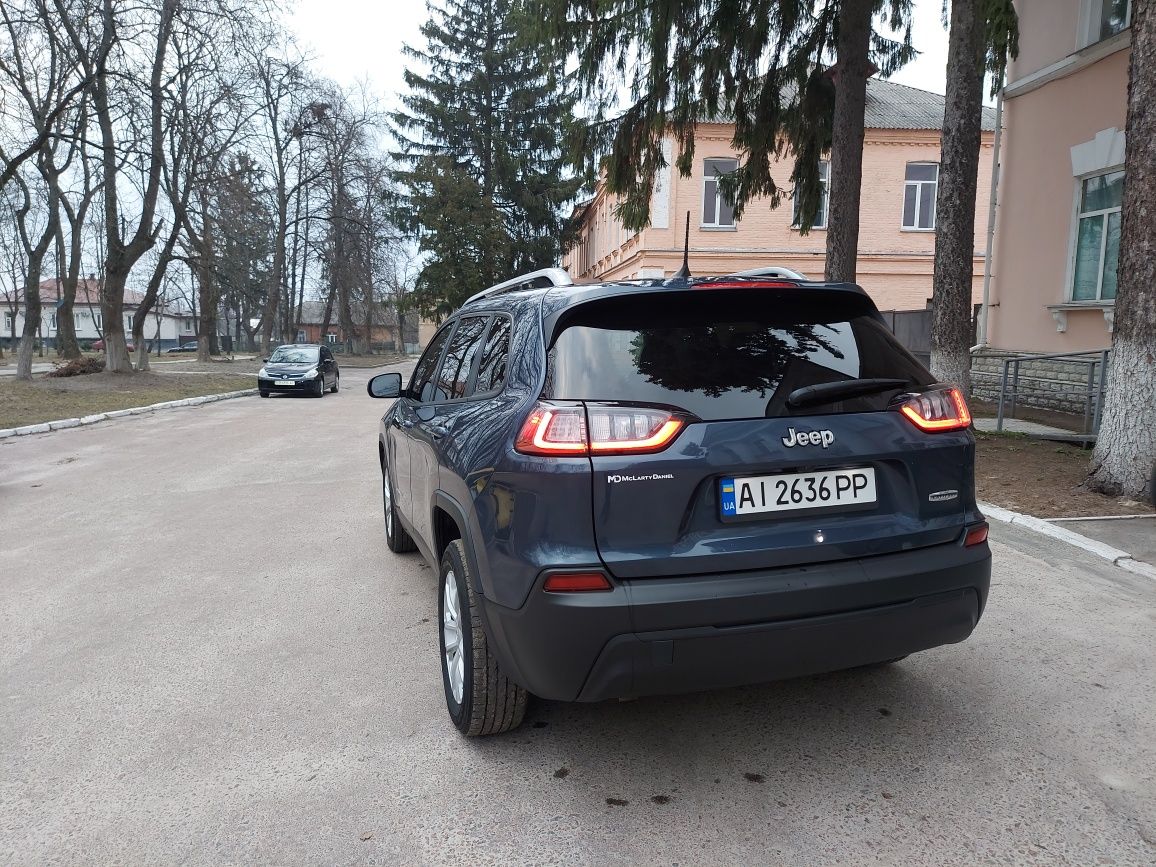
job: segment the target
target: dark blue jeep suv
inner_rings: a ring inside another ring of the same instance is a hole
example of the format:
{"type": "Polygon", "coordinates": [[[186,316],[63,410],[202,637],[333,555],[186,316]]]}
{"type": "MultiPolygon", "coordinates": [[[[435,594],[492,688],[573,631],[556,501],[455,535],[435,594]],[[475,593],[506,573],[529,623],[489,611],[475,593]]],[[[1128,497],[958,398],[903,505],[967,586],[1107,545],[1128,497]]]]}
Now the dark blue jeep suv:
{"type": "Polygon", "coordinates": [[[399,373],[380,374],[368,384],[371,396],[397,399],[382,420],[378,439],[388,548],[398,553],[415,549],[440,567],[441,662],[446,700],[453,722],[468,736],[507,731],[522,721],[528,692],[552,700],[587,701],[733,686],[891,661],[970,636],[984,609],[991,577],[987,527],[974,499],[974,444],[967,405],[957,389],[938,383],[891,335],[868,296],[856,285],[742,276],[573,285],[564,272],[552,269],[521,277],[473,297],[436,332],[404,389],[399,373]]]}

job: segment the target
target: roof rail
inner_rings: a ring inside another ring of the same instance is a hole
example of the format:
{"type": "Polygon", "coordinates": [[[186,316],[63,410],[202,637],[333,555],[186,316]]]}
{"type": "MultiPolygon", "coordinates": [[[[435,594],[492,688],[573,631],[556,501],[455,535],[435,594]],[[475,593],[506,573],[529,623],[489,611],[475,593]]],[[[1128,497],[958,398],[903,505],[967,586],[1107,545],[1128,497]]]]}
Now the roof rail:
{"type": "Polygon", "coordinates": [[[508,291],[515,291],[521,288],[543,288],[547,286],[571,286],[573,282],[568,273],[559,268],[546,268],[524,274],[494,285],[468,298],[464,304],[467,305],[482,298],[508,291]]]}

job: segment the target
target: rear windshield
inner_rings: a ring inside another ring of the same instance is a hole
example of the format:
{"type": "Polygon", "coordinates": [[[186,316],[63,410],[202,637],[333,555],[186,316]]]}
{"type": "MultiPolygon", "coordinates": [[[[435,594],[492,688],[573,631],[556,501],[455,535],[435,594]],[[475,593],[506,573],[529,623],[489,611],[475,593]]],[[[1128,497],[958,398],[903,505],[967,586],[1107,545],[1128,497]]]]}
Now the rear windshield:
{"type": "Polygon", "coordinates": [[[563,323],[551,349],[546,395],[558,399],[623,401],[675,406],[706,420],[715,420],[884,410],[896,393],[932,384],[933,378],[898,342],[862,301],[815,296],[805,298],[714,297],[706,290],[696,297],[661,298],[664,303],[604,302],[582,305],[563,323]],[[837,399],[800,408],[788,407],[787,397],[803,386],[870,378],[899,379],[906,384],[875,394],[837,399]]]}

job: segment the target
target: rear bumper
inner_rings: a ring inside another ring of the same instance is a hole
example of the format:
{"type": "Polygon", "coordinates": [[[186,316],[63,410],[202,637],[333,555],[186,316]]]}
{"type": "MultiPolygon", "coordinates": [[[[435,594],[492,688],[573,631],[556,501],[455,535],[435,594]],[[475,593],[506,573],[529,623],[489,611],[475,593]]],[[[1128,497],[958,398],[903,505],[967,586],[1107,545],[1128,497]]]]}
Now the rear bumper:
{"type": "Polygon", "coordinates": [[[486,602],[484,612],[492,646],[505,672],[530,691],[549,700],[588,701],[719,688],[808,675],[877,662],[968,638],[982,615],[990,583],[991,559],[987,544],[968,549],[952,544],[859,560],[761,572],[619,582],[611,593],[549,594],[536,587],[521,610],[486,602]]]}

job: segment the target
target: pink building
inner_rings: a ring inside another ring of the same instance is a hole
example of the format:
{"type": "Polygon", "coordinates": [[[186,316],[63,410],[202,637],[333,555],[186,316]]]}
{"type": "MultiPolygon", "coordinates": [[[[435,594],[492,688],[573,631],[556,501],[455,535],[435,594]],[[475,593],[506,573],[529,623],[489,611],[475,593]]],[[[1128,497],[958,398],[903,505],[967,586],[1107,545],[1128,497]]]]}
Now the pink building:
{"type": "Polygon", "coordinates": [[[988,312],[988,341],[995,350],[1059,353],[1105,349],[1111,345],[1120,226],[1130,35],[1130,0],[1016,0],[1020,21],[1020,55],[1010,66],[1004,93],[1004,138],[1001,147],[996,240],[988,312]]]}
{"type": "MultiPolygon", "coordinates": [[[[761,266],[783,266],[821,280],[825,255],[826,201],[819,224],[806,236],[793,227],[793,210],[789,198],[773,211],[766,202],[752,201],[737,222],[728,203],[719,194],[715,176],[734,170],[740,157],[731,144],[733,125],[725,123],[701,124],[696,133],[695,172],[685,179],[674,168],[676,143],[668,138],[665,155],[668,167],[660,174],[651,206],[651,225],[639,233],[626,232],[612,214],[616,202],[600,183],[594,197],[579,210],[582,224],[578,243],[564,256],[563,265],[576,280],[670,276],[681,266],[684,232],[690,212],[690,269],[697,276],[718,275],[761,266]]],[[[858,270],[858,280],[884,310],[923,309],[931,295],[940,134],[945,99],[940,95],[873,78],[868,83],[858,270]]],[[[988,197],[981,192],[976,205],[975,300],[981,297],[988,197]]],[[[980,175],[982,191],[991,173],[994,110],[985,109],[980,175]]],[[[776,179],[787,185],[794,157],[780,159],[776,179]]]]}

